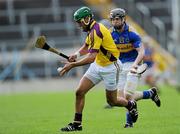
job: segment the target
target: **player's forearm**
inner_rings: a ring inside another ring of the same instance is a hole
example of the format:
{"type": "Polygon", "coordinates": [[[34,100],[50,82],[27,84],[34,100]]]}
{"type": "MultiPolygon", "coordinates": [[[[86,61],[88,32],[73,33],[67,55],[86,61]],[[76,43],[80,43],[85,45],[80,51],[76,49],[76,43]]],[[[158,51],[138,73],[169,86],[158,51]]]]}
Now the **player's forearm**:
{"type": "Polygon", "coordinates": [[[73,67],[81,66],[92,63],[93,62],[94,62],[96,56],[93,54],[87,54],[89,55],[80,60],[72,63],[73,67]]]}
{"type": "Polygon", "coordinates": [[[139,54],[135,62],[133,63],[136,65],[138,65],[141,61],[142,63],[143,55],[144,54],[140,54],[140,56],[139,54]]]}
{"type": "Polygon", "coordinates": [[[138,55],[134,63],[134,65],[138,65],[143,59],[144,55],[144,47],[142,45],[141,47],[138,51],[138,55]]]}

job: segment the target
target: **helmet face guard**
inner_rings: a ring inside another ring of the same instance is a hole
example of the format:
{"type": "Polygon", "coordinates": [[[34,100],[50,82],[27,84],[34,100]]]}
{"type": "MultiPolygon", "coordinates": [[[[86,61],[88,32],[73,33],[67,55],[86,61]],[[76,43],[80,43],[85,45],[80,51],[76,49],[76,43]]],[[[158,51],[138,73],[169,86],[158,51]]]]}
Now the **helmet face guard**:
{"type": "Polygon", "coordinates": [[[124,9],[120,8],[117,8],[110,11],[110,17],[108,18],[112,19],[117,17],[122,18],[124,18],[126,15],[126,13],[124,9]]]}
{"type": "Polygon", "coordinates": [[[85,32],[87,32],[89,29],[91,20],[92,20],[93,15],[90,8],[86,7],[82,7],[80,8],[76,11],[75,11],[74,15],[74,19],[79,25],[83,30],[85,32]]]}
{"type": "Polygon", "coordinates": [[[90,17],[86,18],[89,20],[87,21],[86,22],[84,18],[80,20],[79,20],[75,22],[79,24],[78,25],[83,31],[84,32],[88,32],[90,30],[90,26],[91,18],[90,17]]]}
{"type": "Polygon", "coordinates": [[[123,24],[118,24],[120,25],[117,24],[112,26],[116,29],[121,29],[125,23],[124,17],[125,19],[126,14],[125,10],[120,8],[117,8],[110,11],[110,16],[109,17],[111,21],[115,20],[116,18],[116,20],[120,19],[122,22],[124,20],[123,24]]]}

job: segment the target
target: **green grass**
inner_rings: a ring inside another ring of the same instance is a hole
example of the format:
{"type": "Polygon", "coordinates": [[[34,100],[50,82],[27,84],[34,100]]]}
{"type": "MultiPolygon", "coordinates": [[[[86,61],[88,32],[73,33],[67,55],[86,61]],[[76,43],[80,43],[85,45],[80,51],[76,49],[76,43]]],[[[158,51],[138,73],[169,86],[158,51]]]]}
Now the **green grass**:
{"type": "MultiPolygon", "coordinates": [[[[139,113],[139,117],[138,121],[132,129],[124,129],[123,127],[125,120],[125,109],[123,108],[104,109],[103,107],[105,103],[105,94],[104,90],[94,90],[90,91],[86,97],[86,103],[83,116],[83,131],[75,133],[88,134],[161,134],[159,133],[168,134],[176,134],[180,133],[180,94],[176,92],[174,88],[165,86],[161,90],[161,94],[162,108],[157,108],[151,100],[139,101],[138,103],[139,113]]],[[[56,93],[42,93],[20,94],[4,95],[0,95],[0,134],[60,134],[59,128],[63,127],[73,119],[74,113],[74,92],[70,91],[67,92],[64,91],[56,93]]]]}

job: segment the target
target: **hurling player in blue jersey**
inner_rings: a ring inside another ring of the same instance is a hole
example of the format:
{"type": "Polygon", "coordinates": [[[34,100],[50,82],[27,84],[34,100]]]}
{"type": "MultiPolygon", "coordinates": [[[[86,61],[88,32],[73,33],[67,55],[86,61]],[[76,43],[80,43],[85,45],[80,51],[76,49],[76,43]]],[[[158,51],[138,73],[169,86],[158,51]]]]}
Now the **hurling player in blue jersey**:
{"type": "MultiPolygon", "coordinates": [[[[124,97],[129,100],[151,99],[155,102],[158,107],[160,107],[160,101],[159,97],[157,93],[157,89],[158,88],[154,87],[148,90],[142,91],[136,91],[136,89],[138,85],[138,80],[140,76],[137,72],[138,68],[142,62],[142,61],[144,54],[144,48],[141,42],[141,38],[140,37],[126,22],[126,14],[125,10],[120,8],[117,8],[110,11],[110,18],[113,28],[112,26],[111,33],[112,37],[120,52],[119,60],[121,61],[123,65],[122,68],[122,72],[120,73],[119,84],[118,82],[119,95],[120,97],[124,97]]],[[[131,127],[133,127],[133,123],[131,118],[128,112],[126,114],[126,123],[124,127],[126,128],[131,127]]]]}

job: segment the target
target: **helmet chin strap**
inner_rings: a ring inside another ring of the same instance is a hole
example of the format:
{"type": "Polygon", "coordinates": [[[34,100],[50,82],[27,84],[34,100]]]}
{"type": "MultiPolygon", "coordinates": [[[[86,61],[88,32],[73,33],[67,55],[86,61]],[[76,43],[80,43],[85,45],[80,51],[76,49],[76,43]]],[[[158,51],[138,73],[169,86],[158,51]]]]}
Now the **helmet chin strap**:
{"type": "Polygon", "coordinates": [[[125,19],[124,18],[120,18],[123,23],[124,24],[114,26],[113,25],[114,29],[119,30],[121,30],[125,24],[125,19]]]}
{"type": "Polygon", "coordinates": [[[117,30],[120,30],[123,26],[125,24],[121,25],[115,26],[113,27],[117,30]]]}
{"type": "Polygon", "coordinates": [[[122,29],[125,24],[125,20],[123,23],[123,24],[116,26],[113,27],[117,30],[118,30],[122,29]]]}
{"type": "Polygon", "coordinates": [[[85,19],[83,17],[82,21],[84,24],[88,26],[90,23],[90,19],[92,18],[88,17],[88,22],[85,22],[85,19]]]}
{"type": "Polygon", "coordinates": [[[87,26],[82,30],[85,32],[89,31],[90,29],[91,18],[89,16],[88,19],[88,23],[87,21],[86,23],[84,17],[81,21],[87,26]]]}

